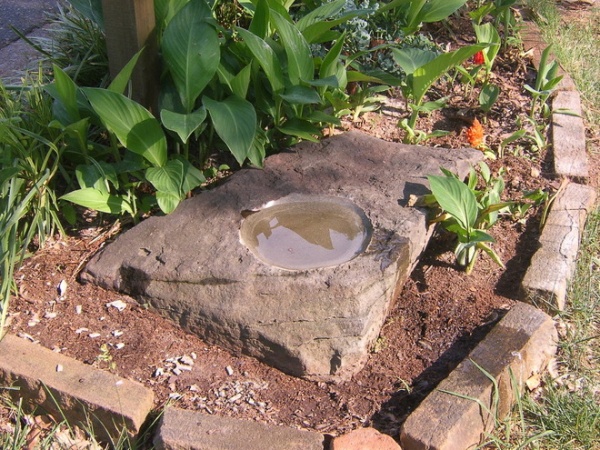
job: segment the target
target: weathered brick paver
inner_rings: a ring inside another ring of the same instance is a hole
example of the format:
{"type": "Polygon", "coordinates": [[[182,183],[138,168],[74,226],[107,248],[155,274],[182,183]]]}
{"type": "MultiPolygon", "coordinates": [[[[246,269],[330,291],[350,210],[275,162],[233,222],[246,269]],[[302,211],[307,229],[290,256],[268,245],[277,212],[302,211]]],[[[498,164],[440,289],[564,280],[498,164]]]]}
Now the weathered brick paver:
{"type": "Polygon", "coordinates": [[[284,450],[324,450],[324,437],[319,433],[263,424],[255,422],[224,417],[218,417],[192,411],[169,408],[164,413],[154,443],[157,450],[263,450],[271,449],[284,450]]]}
{"type": "Polygon", "coordinates": [[[556,349],[556,331],[552,319],[540,310],[524,303],[518,303],[492,330],[488,335],[471,353],[421,404],[407,419],[401,430],[401,444],[404,450],[463,450],[479,444],[482,433],[492,430],[493,417],[487,410],[501,418],[508,412],[512,401],[513,381],[520,387],[529,376],[544,369],[547,362],[556,349]],[[500,402],[495,406],[492,401],[496,392],[500,402]],[[485,406],[488,410],[481,409],[480,404],[485,406]],[[497,392],[494,383],[498,386],[497,392]]]}
{"type": "Polygon", "coordinates": [[[86,424],[89,418],[97,435],[101,438],[117,438],[125,427],[132,434],[137,433],[153,406],[154,395],[152,391],[133,381],[127,380],[85,364],[13,335],[6,335],[0,342],[0,384],[18,389],[8,391],[41,410],[49,413],[59,420],[66,417],[71,425],[86,424]]]}

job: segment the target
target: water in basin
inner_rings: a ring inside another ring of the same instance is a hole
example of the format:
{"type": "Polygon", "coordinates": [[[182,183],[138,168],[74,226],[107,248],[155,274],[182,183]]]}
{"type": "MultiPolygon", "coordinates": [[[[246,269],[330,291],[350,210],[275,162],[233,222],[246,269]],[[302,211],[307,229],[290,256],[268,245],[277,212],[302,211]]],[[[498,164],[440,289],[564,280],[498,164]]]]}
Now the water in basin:
{"type": "Polygon", "coordinates": [[[270,265],[289,270],[303,270],[336,265],[349,261],[364,251],[369,243],[372,228],[370,222],[362,210],[351,202],[342,198],[319,196],[291,196],[269,203],[258,211],[251,211],[242,222],[240,232],[241,241],[248,247],[257,258],[270,265]]]}

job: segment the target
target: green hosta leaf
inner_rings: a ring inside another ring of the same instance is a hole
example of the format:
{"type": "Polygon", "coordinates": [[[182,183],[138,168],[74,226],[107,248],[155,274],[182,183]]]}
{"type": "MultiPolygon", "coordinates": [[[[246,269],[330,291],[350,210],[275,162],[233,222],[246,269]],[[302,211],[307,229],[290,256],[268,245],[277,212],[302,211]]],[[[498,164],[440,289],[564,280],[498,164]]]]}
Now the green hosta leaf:
{"type": "Polygon", "coordinates": [[[257,122],[256,112],[252,104],[244,99],[234,95],[220,102],[211,99],[207,97],[203,97],[202,101],[210,115],[216,132],[225,143],[241,166],[248,155],[249,150],[254,140],[257,122]]]}
{"type": "Polygon", "coordinates": [[[188,114],[182,114],[164,109],[161,112],[161,120],[164,127],[176,133],[183,143],[187,143],[189,138],[202,124],[206,118],[207,114],[205,107],[202,107],[198,110],[188,114]]]}
{"type": "Polygon", "coordinates": [[[157,167],[165,164],[167,157],[167,147],[165,135],[159,123],[148,110],[132,100],[122,95],[107,90],[96,88],[82,88],[85,94],[89,100],[93,108],[109,131],[115,134],[122,145],[133,152],[141,155],[157,167]]]}
{"type": "Polygon", "coordinates": [[[128,204],[126,203],[122,197],[112,195],[90,187],[77,190],[64,195],[60,199],[68,201],[87,208],[102,212],[113,214],[121,214],[125,212],[133,214],[133,212],[128,204]]]}
{"type": "Polygon", "coordinates": [[[453,217],[461,227],[469,232],[474,226],[477,220],[478,211],[477,202],[473,193],[468,186],[456,178],[445,176],[428,176],[431,190],[441,208],[453,217]]]}
{"type": "Polygon", "coordinates": [[[260,65],[264,71],[270,83],[272,88],[275,93],[282,91],[285,86],[283,74],[281,67],[281,63],[278,59],[274,51],[266,41],[244,29],[240,28],[235,28],[246,44],[256,60],[260,65]]]}
{"type": "Polygon", "coordinates": [[[311,51],[308,43],[296,27],[277,12],[271,10],[271,18],[275,25],[279,33],[288,61],[288,73],[291,83],[295,85],[299,84],[300,80],[312,80],[314,77],[314,65],[311,51]]]}
{"type": "Polygon", "coordinates": [[[162,41],[162,50],[165,63],[171,74],[187,112],[191,112],[197,99],[213,77],[218,69],[220,61],[220,45],[217,30],[207,21],[213,17],[210,9],[204,0],[191,0],[188,4],[179,11],[166,28],[162,41]]]}

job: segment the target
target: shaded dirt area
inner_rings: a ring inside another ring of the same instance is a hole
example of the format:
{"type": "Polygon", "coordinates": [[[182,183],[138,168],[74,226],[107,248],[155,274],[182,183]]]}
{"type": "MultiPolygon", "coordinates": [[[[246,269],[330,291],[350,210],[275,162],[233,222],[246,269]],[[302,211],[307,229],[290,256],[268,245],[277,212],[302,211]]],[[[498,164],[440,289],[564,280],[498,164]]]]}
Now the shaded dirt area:
{"type": "MultiPolygon", "coordinates": [[[[317,383],[291,377],[242,355],[231,354],[182,331],[173,323],[161,317],[129,297],[77,282],[78,273],[90,256],[113,239],[123,225],[93,216],[83,221],[64,238],[55,240],[26,261],[16,274],[18,291],[10,307],[10,331],[91,365],[140,382],[155,392],[157,409],[169,402],[179,407],[208,413],[292,426],[337,435],[364,425],[370,425],[396,438],[403,420],[428,392],[453,369],[516,301],[520,281],[537,245],[541,208],[532,208],[525,217],[505,217],[490,231],[496,240],[494,247],[507,268],[503,270],[484,255],[469,276],[455,266],[452,237],[445,232],[437,231],[392,309],[364,369],[350,381],[337,383],[317,383]],[[62,283],[67,289],[60,295],[56,288],[62,283]]],[[[522,86],[532,82],[533,72],[525,55],[501,54],[495,73],[502,90],[499,100],[485,120],[475,107],[477,96],[442,83],[434,90],[431,99],[451,94],[451,106],[422,120],[418,128],[426,130],[442,128],[451,132],[449,136],[426,143],[449,148],[468,145],[465,134],[473,117],[479,117],[484,125],[488,145],[496,149],[500,141],[516,131],[515,119],[530,104],[522,86]]],[[[530,153],[527,141],[497,160],[487,162],[495,172],[503,168],[506,185],[505,199],[519,200],[527,190],[542,189],[550,194],[555,193],[561,183],[551,177],[548,153],[530,153]]],[[[342,129],[357,129],[384,139],[399,141],[403,135],[397,124],[403,101],[393,100],[381,111],[364,115],[358,123],[345,123],[342,129]]],[[[598,162],[596,158],[592,179],[597,179],[598,162]]],[[[434,30],[443,42],[445,37],[440,29],[434,30]]]]}

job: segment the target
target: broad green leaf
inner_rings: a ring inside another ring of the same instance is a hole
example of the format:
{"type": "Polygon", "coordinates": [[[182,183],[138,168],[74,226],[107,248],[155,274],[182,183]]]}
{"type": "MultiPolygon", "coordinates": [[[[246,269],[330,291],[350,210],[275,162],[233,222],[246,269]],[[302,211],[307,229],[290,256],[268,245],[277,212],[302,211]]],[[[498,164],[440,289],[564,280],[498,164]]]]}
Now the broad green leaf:
{"type": "Polygon", "coordinates": [[[481,90],[479,97],[479,101],[481,109],[485,112],[489,112],[499,96],[500,90],[498,86],[491,84],[485,84],[481,90]]]}
{"type": "Polygon", "coordinates": [[[456,178],[444,176],[428,176],[431,190],[441,208],[453,217],[454,217],[460,226],[469,232],[474,226],[477,220],[478,209],[476,200],[472,191],[462,182],[456,178]]]}
{"type": "Polygon", "coordinates": [[[477,38],[477,42],[492,44],[487,48],[482,50],[488,64],[495,59],[500,48],[501,39],[497,30],[492,23],[486,23],[482,25],[478,25],[474,24],[473,27],[477,38]]]}
{"type": "Polygon", "coordinates": [[[277,127],[279,131],[285,134],[301,138],[310,141],[315,142],[319,142],[316,136],[320,136],[321,132],[319,128],[307,121],[297,118],[292,118],[285,123],[281,126],[277,127]]]}
{"type": "Polygon", "coordinates": [[[314,77],[314,65],[311,51],[308,43],[296,27],[277,12],[271,10],[271,18],[277,29],[287,56],[288,64],[288,75],[292,84],[296,85],[300,83],[300,80],[312,80],[314,77]]]}
{"type": "Polygon", "coordinates": [[[236,28],[236,29],[248,47],[255,59],[264,71],[274,92],[277,93],[283,90],[285,86],[281,64],[273,50],[266,41],[244,29],[240,28],[236,28]]]}
{"type": "Polygon", "coordinates": [[[56,65],[53,65],[55,94],[58,98],[54,98],[60,102],[60,106],[66,115],[66,117],[57,117],[60,122],[65,126],[71,123],[77,122],[81,119],[78,108],[77,97],[77,90],[78,88],[75,83],[61,68],[56,65]]]}
{"type": "Polygon", "coordinates": [[[197,110],[188,114],[182,114],[164,109],[161,112],[161,120],[164,127],[176,133],[184,144],[188,141],[189,137],[200,127],[206,118],[207,114],[205,107],[202,107],[197,110]]]}
{"type": "Polygon", "coordinates": [[[156,22],[161,29],[164,29],[175,15],[190,1],[188,0],[154,0],[154,6],[156,22]]]}
{"type": "Polygon", "coordinates": [[[262,39],[263,39],[267,36],[269,28],[269,8],[268,4],[266,0],[259,0],[256,2],[256,6],[254,14],[248,30],[250,33],[262,39]]]}
{"type": "Polygon", "coordinates": [[[155,167],[147,169],[145,175],[147,180],[159,191],[171,193],[179,197],[181,194],[181,190],[184,172],[183,164],[180,160],[174,159],[169,161],[161,167],[155,167]]]}
{"type": "Polygon", "coordinates": [[[433,22],[437,22],[445,19],[456,11],[466,3],[466,0],[429,0],[423,7],[417,16],[419,21],[428,23],[433,22]]]}
{"type": "Polygon", "coordinates": [[[110,193],[109,180],[118,189],[119,184],[116,172],[113,166],[105,162],[92,159],[92,163],[85,165],[77,165],[75,173],[76,177],[81,188],[93,188],[103,193],[108,194],[110,193]]]}
{"type": "Polygon", "coordinates": [[[319,69],[319,78],[326,78],[330,76],[336,76],[338,73],[338,66],[340,63],[340,56],[345,42],[346,34],[344,33],[335,43],[328,52],[324,58],[319,69]]]}
{"type": "Polygon", "coordinates": [[[179,11],[166,28],[162,41],[162,50],[165,63],[171,74],[187,112],[191,112],[197,99],[213,77],[218,69],[220,61],[220,45],[217,31],[208,21],[212,16],[210,9],[204,0],[191,0],[188,4],[179,11]]]}
{"type": "Polygon", "coordinates": [[[319,95],[315,90],[308,87],[302,86],[290,86],[284,93],[279,96],[290,104],[317,104],[321,102],[321,99],[319,95]]]}
{"type": "Polygon", "coordinates": [[[123,198],[105,193],[93,188],[85,188],[76,190],[62,196],[60,199],[68,201],[87,208],[106,213],[115,214],[121,214],[125,212],[134,213],[123,199],[123,198]]]}
{"type": "Polygon", "coordinates": [[[102,0],[70,0],[69,3],[78,11],[85,17],[90,20],[97,25],[102,30],[104,30],[104,19],[102,7],[102,0]]]}
{"type": "Polygon", "coordinates": [[[161,166],[165,164],[167,157],[167,147],[165,135],[159,123],[148,110],[132,100],[120,94],[98,88],[82,88],[95,111],[109,131],[113,133],[124,147],[144,157],[155,166],[161,166]]]}
{"type": "Polygon", "coordinates": [[[156,191],[156,197],[157,203],[159,207],[165,214],[169,214],[175,210],[178,205],[181,202],[181,198],[176,194],[170,192],[160,191],[156,191]]]}
{"type": "Polygon", "coordinates": [[[246,98],[251,79],[252,69],[252,64],[248,64],[231,80],[230,85],[233,93],[238,96],[242,98],[246,98]]]}
{"type": "Polygon", "coordinates": [[[321,4],[321,5],[304,15],[296,24],[297,29],[302,32],[309,26],[318,23],[336,16],[341,11],[347,0],[334,0],[334,1],[321,4]]]}
{"type": "Polygon", "coordinates": [[[411,47],[400,49],[392,48],[392,55],[394,60],[407,75],[414,73],[416,69],[435,59],[437,55],[436,51],[411,47]]]}
{"type": "Polygon", "coordinates": [[[478,51],[482,50],[488,46],[488,44],[475,44],[470,46],[464,47],[449,53],[444,53],[438,56],[434,59],[415,69],[409,78],[413,97],[416,104],[420,104],[424,95],[435,81],[450,70],[454,66],[460,64],[464,61],[472,56],[478,51]]]}
{"type": "Polygon", "coordinates": [[[182,157],[177,157],[177,159],[181,161],[183,165],[183,176],[180,193],[181,193],[183,197],[206,181],[206,179],[201,171],[192,165],[189,161],[182,157]]]}
{"type": "Polygon", "coordinates": [[[107,88],[110,90],[117,93],[124,94],[133,71],[138,60],[145,48],[145,47],[137,52],[128,62],[121,70],[107,88]]]}
{"type": "Polygon", "coordinates": [[[256,112],[252,104],[244,99],[234,95],[221,102],[219,102],[204,96],[202,100],[211,117],[215,130],[219,136],[225,143],[240,165],[242,165],[244,161],[248,156],[248,152],[254,140],[257,122],[256,112]]]}

